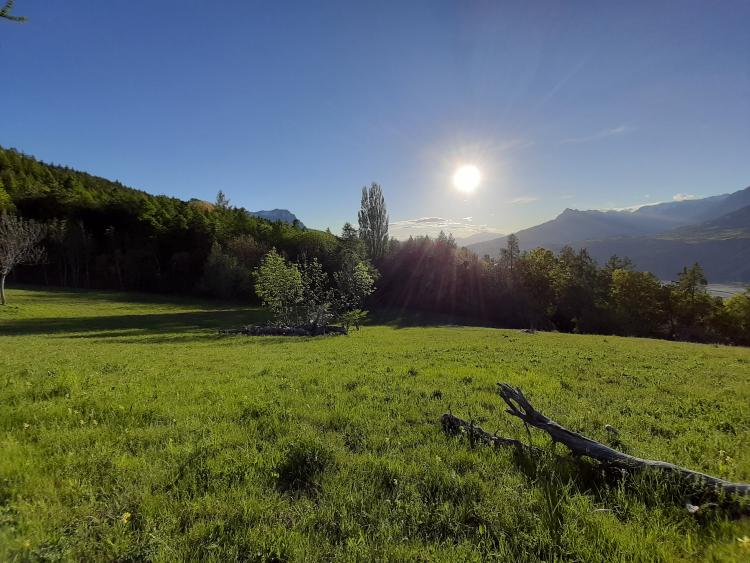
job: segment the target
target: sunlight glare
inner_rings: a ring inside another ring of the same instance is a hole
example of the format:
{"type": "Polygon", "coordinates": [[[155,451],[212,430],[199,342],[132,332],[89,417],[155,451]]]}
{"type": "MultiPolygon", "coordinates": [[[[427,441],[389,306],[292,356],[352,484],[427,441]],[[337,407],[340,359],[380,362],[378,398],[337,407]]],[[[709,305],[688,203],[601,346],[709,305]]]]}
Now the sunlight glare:
{"type": "Polygon", "coordinates": [[[453,176],[453,184],[458,190],[464,193],[473,193],[478,186],[481,180],[481,174],[478,168],[473,165],[461,165],[456,171],[453,176]]]}

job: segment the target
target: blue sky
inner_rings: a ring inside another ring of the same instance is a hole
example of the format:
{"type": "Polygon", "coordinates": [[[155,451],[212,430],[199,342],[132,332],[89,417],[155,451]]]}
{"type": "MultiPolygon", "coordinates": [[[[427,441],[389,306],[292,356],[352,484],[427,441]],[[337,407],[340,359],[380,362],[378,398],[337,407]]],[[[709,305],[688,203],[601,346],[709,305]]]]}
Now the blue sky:
{"type": "Polygon", "coordinates": [[[395,235],[433,233],[443,227],[462,237],[485,228],[507,233],[551,218],[566,208],[610,208],[734,191],[750,184],[750,3],[744,0],[715,2],[624,2],[378,1],[368,2],[138,1],[16,0],[15,13],[30,18],[23,26],[0,20],[0,55],[2,59],[0,145],[16,147],[43,160],[66,164],[155,193],[212,200],[223,189],[233,203],[250,209],[289,208],[309,226],[339,230],[344,221],[355,221],[361,186],[377,180],[384,188],[395,235]],[[466,196],[451,186],[452,172],[464,162],[478,165],[484,178],[476,193],[466,196]]]}

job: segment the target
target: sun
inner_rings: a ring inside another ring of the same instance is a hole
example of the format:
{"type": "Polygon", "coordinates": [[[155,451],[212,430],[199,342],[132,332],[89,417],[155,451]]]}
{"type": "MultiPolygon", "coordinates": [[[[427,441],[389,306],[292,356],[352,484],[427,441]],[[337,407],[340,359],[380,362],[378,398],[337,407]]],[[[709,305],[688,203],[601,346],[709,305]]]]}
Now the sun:
{"type": "Polygon", "coordinates": [[[481,174],[478,168],[473,165],[461,165],[455,172],[453,176],[453,184],[458,190],[464,193],[473,193],[478,186],[481,180],[481,174]]]}

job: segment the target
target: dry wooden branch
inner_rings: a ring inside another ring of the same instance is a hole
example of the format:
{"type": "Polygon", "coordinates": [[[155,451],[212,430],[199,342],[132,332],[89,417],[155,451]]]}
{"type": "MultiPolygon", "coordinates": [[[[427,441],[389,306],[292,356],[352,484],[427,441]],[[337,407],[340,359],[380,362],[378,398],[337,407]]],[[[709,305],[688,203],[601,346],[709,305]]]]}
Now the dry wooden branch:
{"type": "Polygon", "coordinates": [[[444,413],[441,418],[441,425],[445,433],[454,435],[464,433],[468,436],[469,440],[479,442],[496,447],[513,447],[519,450],[532,451],[539,451],[539,449],[529,445],[526,445],[517,440],[498,436],[487,432],[479,426],[461,419],[450,413],[444,413]]]}
{"type": "MultiPolygon", "coordinates": [[[[620,452],[610,447],[565,428],[547,417],[535,409],[520,390],[505,383],[499,383],[501,397],[508,407],[506,412],[520,419],[526,424],[539,429],[549,434],[553,441],[563,443],[575,456],[586,456],[607,466],[627,470],[637,470],[650,469],[662,471],[700,484],[703,489],[728,495],[750,495],[750,484],[731,482],[662,461],[643,459],[620,452]]],[[[518,441],[491,435],[479,428],[450,414],[445,414],[440,418],[444,431],[456,431],[463,428],[473,439],[496,446],[513,446],[519,448],[529,448],[518,441]]]]}

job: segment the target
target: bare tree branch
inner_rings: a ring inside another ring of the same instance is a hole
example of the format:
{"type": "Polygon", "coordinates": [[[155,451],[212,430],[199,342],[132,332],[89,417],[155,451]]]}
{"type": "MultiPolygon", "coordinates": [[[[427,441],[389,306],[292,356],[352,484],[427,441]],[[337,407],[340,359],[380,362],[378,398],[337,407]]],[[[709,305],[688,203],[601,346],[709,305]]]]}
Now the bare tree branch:
{"type": "Polygon", "coordinates": [[[446,413],[441,416],[441,423],[444,433],[454,435],[465,433],[471,442],[479,442],[496,447],[511,447],[525,451],[542,451],[532,446],[524,444],[518,440],[502,437],[495,434],[491,434],[472,422],[468,422],[450,413],[446,413]]]}
{"type": "Polygon", "coordinates": [[[13,21],[22,23],[27,21],[27,18],[23,16],[17,16],[10,14],[15,0],[7,0],[2,8],[0,8],[0,18],[4,18],[13,21]]]}

